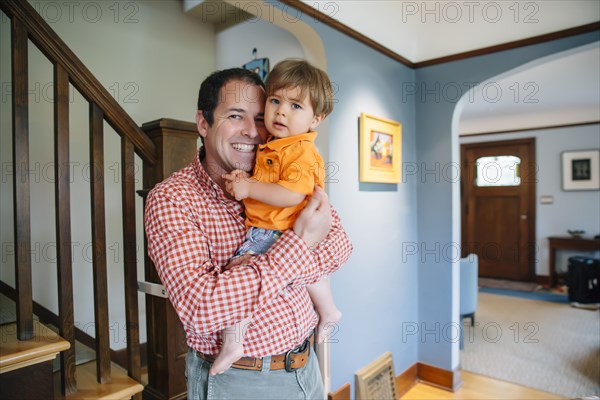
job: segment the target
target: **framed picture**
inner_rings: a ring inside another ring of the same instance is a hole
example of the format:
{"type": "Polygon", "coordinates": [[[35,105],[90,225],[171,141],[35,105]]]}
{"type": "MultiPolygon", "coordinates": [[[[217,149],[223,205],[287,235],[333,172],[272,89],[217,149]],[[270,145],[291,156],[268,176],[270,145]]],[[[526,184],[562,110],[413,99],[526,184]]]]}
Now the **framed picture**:
{"type": "Polygon", "coordinates": [[[262,81],[264,81],[269,71],[270,65],[268,58],[260,58],[258,59],[254,59],[243,65],[244,69],[252,71],[259,75],[262,81]]]}
{"type": "Polygon", "coordinates": [[[562,189],[566,191],[583,190],[600,190],[600,150],[595,150],[568,151],[562,152],[562,189]]]}
{"type": "Polygon", "coordinates": [[[401,124],[395,121],[374,116],[362,112],[360,116],[359,137],[359,182],[391,183],[400,183],[401,155],[401,124]]]}
{"type": "Polygon", "coordinates": [[[385,399],[397,399],[396,377],[395,377],[392,359],[392,353],[386,352],[376,360],[370,364],[355,373],[355,378],[356,400],[385,399]]]}

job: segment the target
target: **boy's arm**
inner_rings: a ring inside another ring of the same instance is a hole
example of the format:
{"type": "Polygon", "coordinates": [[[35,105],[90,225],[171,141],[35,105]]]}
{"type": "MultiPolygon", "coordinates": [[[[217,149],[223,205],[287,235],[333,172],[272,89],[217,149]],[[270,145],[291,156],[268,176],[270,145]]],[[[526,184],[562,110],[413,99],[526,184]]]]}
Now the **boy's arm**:
{"type": "Polygon", "coordinates": [[[251,198],[270,205],[283,208],[290,207],[300,204],[306,197],[304,194],[295,192],[275,183],[269,183],[261,182],[243,175],[236,170],[229,174],[225,174],[223,177],[226,181],[226,190],[239,201],[247,198],[251,198]]]}

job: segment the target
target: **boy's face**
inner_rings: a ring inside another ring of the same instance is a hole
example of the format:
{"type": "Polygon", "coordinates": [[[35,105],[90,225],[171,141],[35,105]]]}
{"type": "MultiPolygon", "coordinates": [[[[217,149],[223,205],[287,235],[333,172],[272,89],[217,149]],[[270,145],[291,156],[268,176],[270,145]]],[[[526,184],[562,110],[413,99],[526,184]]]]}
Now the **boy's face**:
{"type": "Polygon", "coordinates": [[[278,138],[282,138],[296,135],[306,133],[315,129],[319,124],[323,118],[322,116],[315,116],[313,108],[310,101],[308,93],[302,98],[300,98],[301,90],[297,87],[285,88],[276,91],[267,97],[264,117],[265,121],[265,125],[269,133],[278,138]]]}

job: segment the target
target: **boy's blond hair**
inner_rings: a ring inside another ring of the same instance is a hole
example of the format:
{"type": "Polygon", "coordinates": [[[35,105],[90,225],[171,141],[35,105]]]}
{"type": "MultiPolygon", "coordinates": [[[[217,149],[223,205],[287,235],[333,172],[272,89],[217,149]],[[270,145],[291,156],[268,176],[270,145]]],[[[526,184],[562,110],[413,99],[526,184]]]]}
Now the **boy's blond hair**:
{"type": "Polygon", "coordinates": [[[325,117],[333,111],[333,89],[327,73],[305,61],[300,59],[286,59],[276,64],[272,70],[268,75],[266,81],[266,86],[267,96],[271,95],[277,90],[289,88],[299,88],[301,98],[305,96],[307,90],[315,115],[325,117]]]}

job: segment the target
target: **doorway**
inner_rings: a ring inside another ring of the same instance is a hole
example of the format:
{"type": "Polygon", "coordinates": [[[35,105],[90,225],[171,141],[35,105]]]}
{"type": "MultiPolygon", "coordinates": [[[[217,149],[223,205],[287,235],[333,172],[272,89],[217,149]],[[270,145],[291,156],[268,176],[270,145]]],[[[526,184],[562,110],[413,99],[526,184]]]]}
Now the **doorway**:
{"type": "Polygon", "coordinates": [[[524,281],[535,281],[535,189],[536,181],[535,138],[526,139],[466,144],[461,145],[461,183],[462,257],[472,252],[479,256],[479,277],[524,281]]]}

